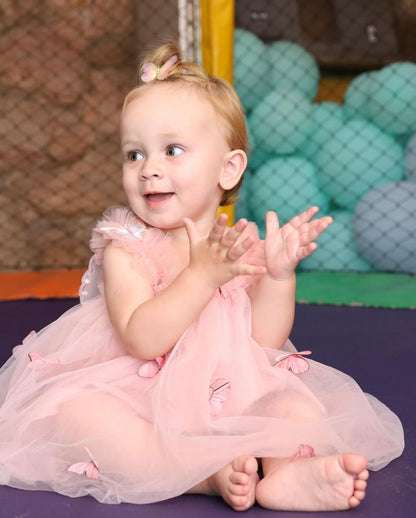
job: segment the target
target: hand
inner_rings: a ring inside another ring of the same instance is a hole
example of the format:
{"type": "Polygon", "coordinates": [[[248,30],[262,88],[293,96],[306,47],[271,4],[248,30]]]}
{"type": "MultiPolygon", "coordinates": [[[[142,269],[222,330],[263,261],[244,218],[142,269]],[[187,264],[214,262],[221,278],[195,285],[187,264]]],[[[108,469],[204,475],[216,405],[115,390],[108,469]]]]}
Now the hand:
{"type": "Polygon", "coordinates": [[[318,211],[318,207],[311,207],[306,211],[295,217],[283,227],[280,227],[277,215],[273,212],[268,212],[266,218],[266,227],[265,254],[267,270],[270,276],[276,279],[286,279],[292,276],[299,261],[311,255],[317,247],[315,241],[320,235],[332,222],[332,217],[323,217],[318,219],[312,220],[318,211]]]}
{"type": "Polygon", "coordinates": [[[242,234],[247,227],[248,221],[244,219],[239,220],[233,227],[227,227],[227,214],[221,214],[215,223],[207,237],[201,237],[195,223],[186,217],[184,223],[190,243],[190,268],[198,271],[198,275],[203,276],[209,284],[216,288],[239,275],[253,275],[266,273],[266,268],[238,262],[254,242],[252,237],[243,238],[242,234]]]}

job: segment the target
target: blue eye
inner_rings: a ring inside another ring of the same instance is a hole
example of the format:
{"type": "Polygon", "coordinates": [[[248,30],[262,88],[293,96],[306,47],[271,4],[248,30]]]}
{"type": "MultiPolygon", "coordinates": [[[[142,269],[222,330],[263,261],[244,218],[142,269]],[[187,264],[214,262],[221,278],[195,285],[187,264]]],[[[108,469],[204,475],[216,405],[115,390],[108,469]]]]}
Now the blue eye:
{"type": "Polygon", "coordinates": [[[138,151],[132,151],[127,154],[127,156],[128,160],[133,162],[136,161],[142,160],[144,158],[142,154],[138,151]]]}
{"type": "Polygon", "coordinates": [[[184,151],[180,146],[174,145],[169,145],[166,151],[167,156],[173,156],[171,157],[177,156],[183,153],[184,151]]]}

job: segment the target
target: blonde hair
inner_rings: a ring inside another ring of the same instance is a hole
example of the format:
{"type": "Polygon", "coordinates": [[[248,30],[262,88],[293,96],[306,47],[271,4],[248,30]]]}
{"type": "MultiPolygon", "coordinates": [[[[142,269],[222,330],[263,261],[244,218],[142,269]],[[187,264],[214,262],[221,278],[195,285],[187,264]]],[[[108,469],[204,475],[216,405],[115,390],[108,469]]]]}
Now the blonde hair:
{"type": "MultiPolygon", "coordinates": [[[[178,59],[169,72],[163,83],[183,83],[195,88],[209,101],[223,122],[224,135],[230,150],[240,149],[246,152],[248,144],[248,140],[244,112],[240,101],[233,87],[226,81],[218,77],[209,75],[197,64],[190,62],[182,61],[181,53],[176,43],[170,42],[157,48],[146,56],[141,65],[139,74],[141,75],[145,64],[150,62],[160,68],[171,58],[176,55],[178,59]]],[[[237,194],[243,179],[242,177],[237,185],[231,189],[224,192],[220,205],[224,206],[234,203],[237,199],[237,194]]],[[[153,83],[153,81],[136,87],[128,93],[124,101],[123,110],[127,104],[137,96],[142,89],[153,83]]],[[[162,82],[155,79],[156,83],[162,82]]]]}

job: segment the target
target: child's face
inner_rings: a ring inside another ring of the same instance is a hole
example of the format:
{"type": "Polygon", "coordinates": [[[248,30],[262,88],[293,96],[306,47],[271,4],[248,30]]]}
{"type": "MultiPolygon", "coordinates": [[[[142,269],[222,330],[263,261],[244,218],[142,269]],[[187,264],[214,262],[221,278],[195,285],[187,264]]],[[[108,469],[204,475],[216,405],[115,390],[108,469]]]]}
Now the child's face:
{"type": "Polygon", "coordinates": [[[121,139],[123,162],[123,185],[131,208],[141,219],[151,226],[171,231],[183,227],[183,218],[188,217],[194,220],[203,232],[211,228],[223,191],[220,185],[221,173],[229,147],[219,128],[220,121],[211,104],[192,88],[169,84],[156,84],[145,88],[126,106],[121,119],[121,139]]]}

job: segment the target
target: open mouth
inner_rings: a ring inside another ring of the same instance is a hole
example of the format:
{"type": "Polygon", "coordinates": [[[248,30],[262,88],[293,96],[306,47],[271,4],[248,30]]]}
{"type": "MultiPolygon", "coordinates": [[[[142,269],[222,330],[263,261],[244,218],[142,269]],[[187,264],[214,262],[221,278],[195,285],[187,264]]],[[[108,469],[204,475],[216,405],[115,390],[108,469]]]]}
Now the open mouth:
{"type": "Polygon", "coordinates": [[[170,192],[166,192],[168,193],[151,193],[145,194],[145,196],[146,200],[150,203],[160,203],[166,201],[172,197],[174,193],[170,192]]]}

